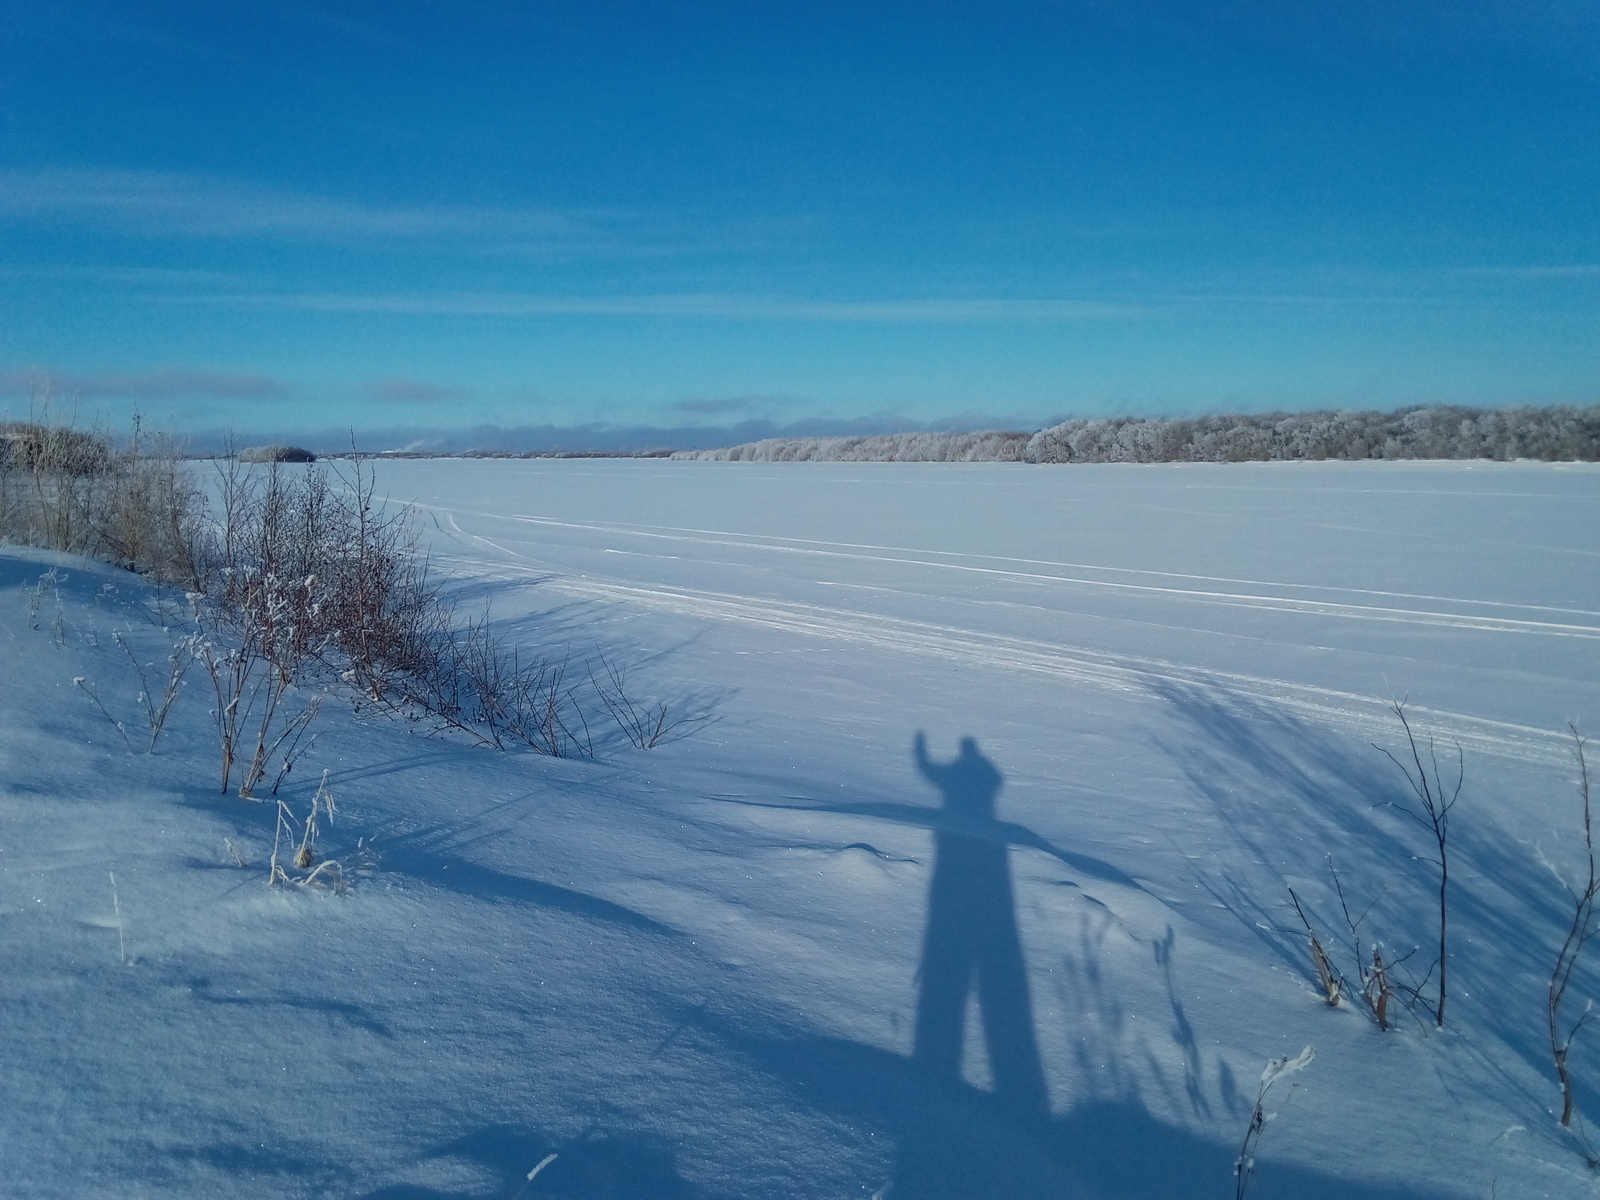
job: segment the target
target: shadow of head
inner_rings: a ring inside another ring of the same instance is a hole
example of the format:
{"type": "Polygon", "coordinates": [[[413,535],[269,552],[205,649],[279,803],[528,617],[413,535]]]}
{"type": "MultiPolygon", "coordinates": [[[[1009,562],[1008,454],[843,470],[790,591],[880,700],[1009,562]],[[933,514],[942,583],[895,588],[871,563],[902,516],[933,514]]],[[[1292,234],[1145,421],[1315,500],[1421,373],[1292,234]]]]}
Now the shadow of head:
{"type": "Polygon", "coordinates": [[[928,757],[925,734],[918,732],[914,745],[914,758],[920,773],[942,793],[945,810],[953,815],[969,818],[992,819],[995,814],[995,799],[1004,781],[1004,777],[991,760],[982,754],[975,739],[969,736],[960,739],[958,757],[947,762],[938,762],[928,757]]]}

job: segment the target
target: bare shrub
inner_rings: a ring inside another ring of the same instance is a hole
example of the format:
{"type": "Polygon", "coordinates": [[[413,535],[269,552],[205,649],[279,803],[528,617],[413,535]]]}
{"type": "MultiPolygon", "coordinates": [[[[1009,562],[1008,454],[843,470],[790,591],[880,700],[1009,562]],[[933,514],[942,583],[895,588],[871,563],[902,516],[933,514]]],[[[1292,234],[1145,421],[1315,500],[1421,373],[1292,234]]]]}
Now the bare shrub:
{"type": "Polygon", "coordinates": [[[1325,1002],[1334,1008],[1346,997],[1353,994],[1359,997],[1381,1031],[1387,1031],[1394,1023],[1393,1003],[1398,997],[1411,1012],[1420,998],[1420,986],[1397,987],[1392,981],[1391,972],[1401,968],[1416,950],[1386,962],[1381,942],[1366,942],[1362,927],[1382,897],[1382,893],[1357,915],[1352,913],[1331,854],[1328,858],[1329,871],[1349,937],[1347,961],[1320,937],[1298,895],[1290,888],[1291,903],[1309,939],[1312,959],[1325,1002]],[[1343,960],[1353,965],[1355,985],[1337,964],[1343,960]]]}
{"type": "Polygon", "coordinates": [[[374,479],[358,460],[336,489],[325,468],[286,469],[275,463],[254,469],[229,459],[221,468],[218,491],[221,510],[209,554],[208,595],[223,619],[293,631],[290,643],[272,642],[271,660],[294,676],[315,665],[336,669],[340,677],[375,701],[393,693],[398,676],[426,668],[441,615],[426,558],[419,552],[408,509],[385,507],[374,500],[374,479]],[[282,609],[269,620],[264,607],[269,601],[282,609]]]}
{"type": "Polygon", "coordinates": [[[302,739],[320,707],[321,696],[311,696],[293,712],[289,702],[298,674],[305,668],[306,656],[296,651],[302,636],[286,611],[292,602],[294,589],[281,587],[271,578],[248,595],[249,605],[229,615],[229,626],[238,638],[232,645],[215,636],[200,641],[198,654],[212,683],[216,705],[212,712],[218,737],[221,762],[221,791],[227,792],[233,767],[245,749],[251,757],[240,784],[239,796],[251,799],[255,786],[264,779],[275,756],[282,755],[273,793],[292,768],[302,739]],[[254,747],[247,745],[253,734],[254,747]]]}
{"type": "Polygon", "coordinates": [[[262,641],[259,656],[276,665],[289,681],[322,671],[359,690],[367,702],[404,714],[435,732],[454,731],[497,750],[517,743],[547,755],[593,754],[592,738],[564,660],[527,656],[496,638],[487,614],[461,619],[432,578],[427,557],[419,551],[411,510],[378,502],[372,473],[358,460],[337,474],[319,466],[297,471],[270,464],[251,468],[232,459],[222,465],[218,488],[222,514],[215,537],[212,596],[221,619],[231,623],[237,643],[248,646],[252,630],[283,626],[295,629],[294,653],[285,655],[272,637],[262,641]],[[262,597],[288,587],[281,617],[262,609],[262,597]]]}
{"type": "Polygon", "coordinates": [[[166,583],[192,588],[199,581],[202,565],[196,558],[204,512],[200,491],[170,436],[142,434],[136,419],[133,436],[114,461],[101,506],[89,517],[97,546],[89,552],[166,583]]]}
{"type": "MultiPolygon", "coordinates": [[[[1586,740],[1573,724],[1570,728],[1579,772],[1578,786],[1582,807],[1586,874],[1577,886],[1557,873],[1568,895],[1572,915],[1552,972],[1547,993],[1547,1023],[1550,1047],[1563,1099],[1561,1126],[1570,1127],[1575,1107],[1575,1093],[1570,1071],[1570,1051],[1575,1038],[1594,1018],[1592,1002],[1575,1018],[1564,1016],[1564,1006],[1584,949],[1600,930],[1596,905],[1600,895],[1600,876],[1597,872],[1590,795],[1590,785],[1585,752],[1586,740]]],[[[1584,1148],[1592,1166],[1600,1163],[1600,1158],[1584,1138],[1584,1148]]]]}
{"type": "MultiPolygon", "coordinates": [[[[218,464],[215,519],[170,439],[144,434],[136,418],[131,437],[120,447],[108,435],[38,422],[0,427],[0,537],[95,556],[189,589],[200,636],[175,647],[164,686],[155,686],[129,648],[155,746],[190,660],[200,660],[212,684],[224,793],[239,762],[247,760],[239,790],[247,798],[278,764],[273,792],[306,747],[320,697],[294,704],[294,691],[342,682],[369,702],[501,750],[517,744],[547,755],[594,754],[582,693],[610,715],[631,744],[644,749],[684,736],[709,718],[674,705],[641,703],[629,692],[624,671],[605,657],[574,681],[567,659],[528,654],[499,640],[485,616],[461,621],[441,592],[419,543],[412,511],[377,499],[373,474],[358,456],[345,468],[285,465],[278,453],[255,465],[232,453],[218,464]]],[[[29,600],[32,626],[56,576],[49,573],[29,600]]]]}
{"type": "Polygon", "coordinates": [[[1464,761],[1458,744],[1456,748],[1456,778],[1450,781],[1441,766],[1434,737],[1414,731],[1401,700],[1390,705],[1407,738],[1407,762],[1382,747],[1377,747],[1405,777],[1415,799],[1414,803],[1390,800],[1380,806],[1393,808],[1428,831],[1435,856],[1415,855],[1411,858],[1438,867],[1436,937],[1438,954],[1419,978],[1406,965],[1417,952],[1416,946],[1402,955],[1389,954],[1381,941],[1363,931],[1368,919],[1388,891],[1387,883],[1358,913],[1354,912],[1331,854],[1327,858],[1330,879],[1349,940],[1339,951],[1319,934],[1314,915],[1291,887],[1290,902],[1308,939],[1313,967],[1325,1002],[1336,1007],[1344,997],[1358,996],[1381,1030],[1387,1031],[1395,1023],[1395,1001],[1421,1023],[1420,1009],[1439,1028],[1444,1024],[1448,977],[1449,825],[1464,783],[1464,761]]]}
{"type": "Polygon", "coordinates": [[[610,659],[597,648],[597,657],[601,670],[598,677],[590,664],[590,681],[602,705],[629,743],[638,749],[645,750],[689,736],[712,720],[709,713],[692,709],[681,703],[674,705],[664,701],[651,702],[640,699],[629,687],[626,667],[610,659]]]}
{"type": "Polygon", "coordinates": [[[1391,972],[1402,968],[1415,952],[1415,947],[1404,955],[1385,962],[1382,944],[1375,940],[1368,944],[1364,943],[1362,927],[1382,896],[1382,892],[1357,916],[1353,916],[1331,854],[1328,859],[1329,869],[1349,935],[1351,952],[1359,984],[1359,993],[1380,1031],[1387,1031],[1392,1025],[1391,1005],[1398,994],[1413,1014],[1420,997],[1419,986],[1409,984],[1398,991],[1391,978],[1391,972]]]}
{"type": "Polygon", "coordinates": [[[512,689],[507,730],[518,742],[539,753],[560,757],[576,753],[592,757],[594,748],[584,711],[576,696],[576,689],[566,684],[568,662],[540,659],[523,668],[513,651],[512,689]]]}
{"type": "Polygon", "coordinates": [[[593,754],[593,741],[575,688],[567,683],[567,662],[536,656],[525,660],[518,648],[506,649],[494,635],[487,610],[481,617],[456,620],[453,607],[439,600],[427,623],[422,666],[399,678],[393,700],[414,719],[430,724],[432,731],[454,730],[486,746],[502,750],[515,743],[553,757],[593,754]]]}
{"type": "MultiPolygon", "coordinates": [[[[1438,982],[1434,1006],[1435,1024],[1443,1028],[1447,994],[1447,970],[1448,890],[1449,876],[1448,839],[1450,815],[1459,797],[1464,780],[1464,760],[1460,746],[1456,744],[1457,776],[1453,784],[1447,782],[1442,773],[1433,736],[1425,735],[1427,762],[1405,712],[1405,700],[1400,700],[1391,706],[1407,737],[1409,765],[1382,747],[1378,747],[1403,774],[1416,799],[1416,807],[1395,801],[1391,806],[1427,830],[1437,852],[1437,859],[1424,859],[1439,868],[1438,905],[1438,982]]],[[[1432,968],[1418,987],[1425,987],[1432,968]]]]}

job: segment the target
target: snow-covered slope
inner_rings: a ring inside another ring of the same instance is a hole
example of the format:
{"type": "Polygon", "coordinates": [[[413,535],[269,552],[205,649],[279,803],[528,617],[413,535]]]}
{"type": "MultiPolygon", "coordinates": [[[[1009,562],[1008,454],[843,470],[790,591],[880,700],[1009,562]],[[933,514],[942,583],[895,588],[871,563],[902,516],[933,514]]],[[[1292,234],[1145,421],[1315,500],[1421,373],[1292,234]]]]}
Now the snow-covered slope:
{"type": "MultiPolygon", "coordinates": [[[[1590,466],[1346,464],[1078,468],[1045,472],[986,465],[418,461],[382,465],[381,486],[420,506],[436,557],[519,644],[625,660],[639,694],[716,712],[697,736],[643,753],[611,743],[595,762],[495,754],[421,736],[392,719],[329,705],[317,744],[282,793],[302,815],[325,768],[339,808],[322,846],[353,870],[348,893],[265,886],[276,808],[219,795],[203,675],[194,674],[154,755],[133,754],[73,680],[83,676],[139,745],[138,687],[112,632],[156,662],[173,635],[143,583],[76,561],[30,621],[28,601],[52,556],[8,551],[0,562],[0,1188],[5,1196],[1226,1197],[1264,1062],[1314,1044],[1317,1060],[1274,1090],[1252,1197],[1590,1196],[1596,1179],[1550,1113],[1558,1101],[1544,1035],[1544,986],[1561,933],[1560,886],[1541,860],[1572,867],[1578,816],[1564,722],[1600,714],[1600,471],[1590,466]],[[1323,1005],[1285,889],[1291,883],[1339,947],[1346,940],[1326,856],[1375,935],[1400,954],[1432,937],[1426,844],[1393,808],[1405,782],[1373,745],[1403,746],[1386,701],[1404,694],[1414,720],[1463,746],[1467,778],[1452,832],[1451,1010],[1442,1033],[1410,1020],[1384,1034],[1354,1005],[1323,1005]],[[989,981],[960,1038],[930,1017],[958,989],[970,953],[989,981]],[[913,757],[920,730],[936,763],[965,762],[943,798],[913,757]],[[963,809],[986,788],[974,752],[1003,776],[993,820],[963,809]]],[[[1600,1078],[1600,1054],[1578,1055],[1580,1078],[1600,1078]]]]}

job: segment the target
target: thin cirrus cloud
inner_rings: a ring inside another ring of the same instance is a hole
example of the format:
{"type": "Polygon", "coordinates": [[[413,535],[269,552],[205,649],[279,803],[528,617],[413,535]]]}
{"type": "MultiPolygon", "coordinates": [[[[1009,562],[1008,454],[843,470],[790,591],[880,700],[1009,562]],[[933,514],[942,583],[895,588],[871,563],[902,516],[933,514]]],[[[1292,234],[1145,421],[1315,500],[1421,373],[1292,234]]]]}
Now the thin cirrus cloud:
{"type": "Polygon", "coordinates": [[[679,400],[671,406],[674,411],[696,415],[711,415],[747,411],[758,403],[758,398],[746,396],[738,397],[690,399],[679,400]]]}
{"type": "Polygon", "coordinates": [[[73,284],[87,283],[174,290],[248,286],[248,278],[239,274],[206,269],[149,267],[109,267],[62,265],[37,266],[0,266],[0,280],[10,281],[73,284]]]}
{"type": "Polygon", "coordinates": [[[471,395],[464,387],[433,384],[429,382],[405,379],[385,379],[372,382],[365,390],[367,398],[378,401],[389,402],[427,403],[466,399],[471,395]]]}
{"type": "Polygon", "coordinates": [[[0,372],[0,394],[94,399],[169,400],[200,399],[227,400],[268,400],[288,397],[291,389],[281,381],[259,374],[173,367],[164,367],[144,371],[80,374],[56,372],[42,367],[0,372]]]}
{"type": "Polygon", "coordinates": [[[1146,308],[1125,304],[1059,299],[814,300],[710,293],[598,297],[497,293],[414,294],[290,294],[254,293],[193,297],[196,302],[345,314],[495,317],[622,317],[792,321],[799,322],[950,324],[1026,321],[1049,322],[1134,319],[1146,315],[1146,308]]]}
{"type": "Polygon", "coordinates": [[[1463,268],[1455,274],[1466,277],[1520,280],[1585,280],[1600,279],[1600,263],[1555,264],[1482,267],[1463,268]]]}
{"type": "Polygon", "coordinates": [[[459,206],[386,206],[331,199],[193,173],[79,168],[0,168],[0,222],[68,224],[133,235],[219,239],[242,238],[311,241],[352,241],[392,239],[414,242],[432,239],[508,240],[522,245],[578,246],[606,244],[610,237],[588,223],[562,212],[459,206]]]}

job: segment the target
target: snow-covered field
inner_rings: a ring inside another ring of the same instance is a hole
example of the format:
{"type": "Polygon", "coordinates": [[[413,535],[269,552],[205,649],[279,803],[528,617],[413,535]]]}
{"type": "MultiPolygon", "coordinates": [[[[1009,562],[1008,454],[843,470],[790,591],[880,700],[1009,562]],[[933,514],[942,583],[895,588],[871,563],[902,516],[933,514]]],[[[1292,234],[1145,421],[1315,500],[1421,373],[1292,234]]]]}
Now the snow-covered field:
{"type": "MultiPolygon", "coordinates": [[[[133,754],[73,679],[84,677],[142,750],[138,683],[112,632],[158,663],[170,640],[151,588],[116,571],[33,551],[0,551],[0,1196],[679,1197],[1226,1197],[1264,1063],[1313,1044],[1316,1060],[1273,1090],[1251,1197],[1590,1197],[1598,1181],[1551,1113],[1559,1104],[1544,1028],[1544,990],[1564,919],[1553,866],[1575,870],[1579,813],[1567,721],[1600,725],[1600,469],[1588,465],[1375,463],[1095,467],[460,460],[381,463],[381,489],[418,505],[435,559],[517,644],[582,659],[601,644],[643,694],[716,718],[690,738],[644,752],[609,742],[594,762],[477,750],[330,702],[316,746],[282,792],[302,815],[325,768],[339,808],[322,846],[353,870],[349,893],[265,886],[276,808],[220,795],[205,677],[196,671],[153,755],[133,754]],[[1327,867],[1330,854],[1367,934],[1425,964],[1436,876],[1422,832],[1394,810],[1405,781],[1375,747],[1404,747],[1391,696],[1466,765],[1452,832],[1451,990],[1443,1032],[1408,1017],[1383,1034],[1357,1004],[1324,1005],[1286,889],[1292,883],[1337,949],[1349,941],[1327,867]],[[962,1029],[959,1005],[972,959],[982,976],[962,1029]],[[52,563],[67,577],[50,596],[35,586],[52,563]]],[[[1577,1056],[1586,1110],[1600,1118],[1600,1044],[1577,1056]]],[[[1600,970],[1584,970],[1577,1005],[1600,992],[1600,970]]]]}

